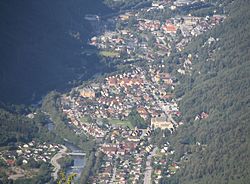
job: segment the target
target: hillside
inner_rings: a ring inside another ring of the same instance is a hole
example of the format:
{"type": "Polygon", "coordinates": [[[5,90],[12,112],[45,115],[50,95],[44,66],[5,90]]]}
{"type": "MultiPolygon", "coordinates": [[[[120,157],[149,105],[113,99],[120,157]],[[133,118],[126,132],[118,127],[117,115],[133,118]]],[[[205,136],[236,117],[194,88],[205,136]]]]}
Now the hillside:
{"type": "Polygon", "coordinates": [[[249,50],[250,32],[248,31],[250,27],[250,21],[249,2],[245,0],[231,2],[227,1],[225,4],[225,10],[229,14],[224,23],[212,31],[205,34],[197,38],[182,54],[187,54],[191,53],[197,56],[192,62],[193,68],[191,76],[182,77],[181,84],[177,90],[178,97],[183,97],[180,102],[180,106],[183,116],[184,125],[180,127],[171,139],[171,143],[173,143],[176,150],[176,159],[183,163],[182,169],[172,179],[164,178],[161,183],[182,183],[189,184],[193,183],[200,184],[208,183],[243,184],[249,183],[250,169],[249,154],[250,156],[250,127],[249,123],[250,117],[249,113],[250,109],[250,55],[249,50]],[[195,120],[195,117],[203,112],[208,114],[208,119],[195,120]],[[210,37],[219,38],[209,45],[207,41],[210,37]]]}
{"type": "Polygon", "coordinates": [[[12,1],[4,0],[0,2],[0,15],[1,19],[0,24],[0,53],[1,57],[0,66],[0,83],[1,87],[0,96],[1,101],[12,103],[29,103],[39,98],[44,95],[49,91],[55,89],[64,89],[68,84],[72,80],[83,74],[85,75],[85,79],[91,76],[97,72],[105,70],[99,63],[99,58],[96,56],[89,57],[81,55],[81,47],[85,48],[87,38],[88,40],[92,31],[88,22],[84,20],[84,15],[89,13],[96,14],[106,13],[110,10],[104,6],[100,0],[89,1],[73,0],[68,1],[64,0],[48,1],[49,0],[36,1],[28,0],[20,1],[16,0],[12,1]],[[72,34],[80,32],[80,39],[73,38],[72,34]]]}
{"type": "Polygon", "coordinates": [[[5,146],[12,143],[19,142],[26,142],[31,140],[31,138],[33,138],[38,131],[38,127],[37,127],[27,118],[25,118],[21,116],[12,114],[4,110],[0,109],[0,123],[1,121],[0,128],[0,146],[5,146]]]}

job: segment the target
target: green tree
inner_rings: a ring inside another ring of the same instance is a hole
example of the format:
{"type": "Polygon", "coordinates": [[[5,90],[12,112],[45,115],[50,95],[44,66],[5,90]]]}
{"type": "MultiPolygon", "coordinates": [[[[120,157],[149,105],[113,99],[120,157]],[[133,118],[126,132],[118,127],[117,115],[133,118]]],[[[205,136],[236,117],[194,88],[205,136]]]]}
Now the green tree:
{"type": "Polygon", "coordinates": [[[146,128],[147,126],[147,124],[146,124],[144,119],[141,117],[136,109],[137,108],[133,108],[130,113],[128,117],[128,119],[132,124],[134,127],[142,128],[146,128]]]}

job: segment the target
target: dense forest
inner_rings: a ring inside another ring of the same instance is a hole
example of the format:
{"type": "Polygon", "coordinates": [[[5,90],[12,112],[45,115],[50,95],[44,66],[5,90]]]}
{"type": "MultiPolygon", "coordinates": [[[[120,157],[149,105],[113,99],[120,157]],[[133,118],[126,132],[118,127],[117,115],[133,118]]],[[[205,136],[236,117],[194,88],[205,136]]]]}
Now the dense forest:
{"type": "Polygon", "coordinates": [[[87,14],[102,14],[109,13],[110,9],[103,4],[101,0],[69,0],[60,0],[52,1],[46,0],[36,1],[28,0],[20,1],[16,0],[12,1],[4,0],[0,2],[0,15],[1,19],[0,24],[0,36],[1,40],[0,45],[0,53],[1,57],[0,66],[0,83],[1,87],[0,94],[0,101],[11,103],[31,103],[35,100],[39,99],[49,91],[56,89],[64,89],[70,85],[70,81],[76,80],[80,76],[84,75],[84,79],[88,78],[97,73],[107,69],[99,63],[99,59],[96,55],[88,56],[81,55],[82,49],[88,47],[86,43],[92,32],[90,24],[83,18],[87,14]]]}
{"type": "Polygon", "coordinates": [[[193,70],[190,76],[181,77],[181,84],[176,91],[177,97],[182,97],[180,104],[184,125],[179,128],[170,139],[173,146],[176,150],[176,160],[182,162],[182,167],[178,173],[172,178],[163,178],[161,183],[182,183],[189,184],[193,183],[200,184],[206,183],[245,184],[250,182],[250,161],[249,157],[250,153],[250,126],[249,122],[250,118],[250,50],[250,31],[250,21],[249,2],[245,0],[232,1],[224,1],[225,10],[228,14],[226,19],[223,23],[213,30],[195,39],[186,49],[182,54],[192,53],[197,56],[193,60],[193,70]],[[202,112],[208,113],[208,119],[195,120],[195,117],[202,112]],[[207,40],[211,37],[218,38],[213,43],[208,44],[207,40]]]}
{"type": "Polygon", "coordinates": [[[28,119],[18,115],[14,115],[4,110],[0,110],[0,123],[1,121],[0,128],[0,146],[5,146],[12,143],[19,142],[23,142],[30,141],[35,135],[38,131],[37,127],[28,119]]]}
{"type": "Polygon", "coordinates": [[[28,106],[18,105],[13,105],[9,106],[1,104],[0,107],[0,147],[16,147],[20,143],[27,143],[33,140],[45,141],[52,142],[61,142],[59,138],[55,132],[49,131],[47,127],[48,121],[48,117],[43,113],[39,110],[28,106]]]}
{"type": "Polygon", "coordinates": [[[135,9],[142,8],[142,7],[151,5],[151,4],[153,0],[117,0],[119,1],[111,0],[104,0],[104,3],[108,6],[114,9],[124,10],[127,9],[135,9]]]}

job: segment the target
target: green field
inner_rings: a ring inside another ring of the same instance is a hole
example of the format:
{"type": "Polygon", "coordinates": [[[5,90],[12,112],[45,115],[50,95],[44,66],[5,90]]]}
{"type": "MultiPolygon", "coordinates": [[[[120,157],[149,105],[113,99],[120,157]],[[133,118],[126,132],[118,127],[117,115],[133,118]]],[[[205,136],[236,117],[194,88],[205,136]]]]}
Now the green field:
{"type": "Polygon", "coordinates": [[[80,119],[81,122],[84,123],[89,123],[88,118],[84,116],[83,115],[80,119]]]}
{"type": "Polygon", "coordinates": [[[117,52],[113,51],[100,51],[100,53],[99,53],[101,56],[114,58],[114,57],[118,57],[121,55],[117,52]]]}
{"type": "Polygon", "coordinates": [[[134,128],[131,123],[130,121],[126,120],[111,119],[108,119],[110,123],[114,125],[118,125],[126,127],[127,126],[132,129],[133,128],[134,128]]]}

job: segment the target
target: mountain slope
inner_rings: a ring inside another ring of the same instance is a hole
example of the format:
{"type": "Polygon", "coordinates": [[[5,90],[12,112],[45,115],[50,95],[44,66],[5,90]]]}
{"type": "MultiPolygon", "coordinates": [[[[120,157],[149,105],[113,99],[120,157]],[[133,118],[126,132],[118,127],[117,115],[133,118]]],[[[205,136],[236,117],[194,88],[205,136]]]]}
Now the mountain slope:
{"type": "Polygon", "coordinates": [[[240,0],[227,4],[226,9],[229,15],[225,22],[212,31],[196,39],[184,52],[189,53],[197,54],[199,57],[193,60],[193,70],[191,76],[187,76],[181,81],[181,85],[177,91],[178,94],[183,94],[180,106],[185,124],[179,128],[171,140],[176,150],[176,160],[180,160],[184,155],[188,158],[186,162],[182,160],[183,166],[177,174],[170,179],[164,178],[161,183],[183,183],[187,184],[216,183],[234,184],[238,183],[247,184],[250,180],[250,123],[250,52],[250,34],[249,30],[250,26],[249,22],[250,18],[249,5],[248,1],[244,0],[240,0]],[[195,116],[203,112],[209,113],[209,118],[195,121],[195,116]],[[205,44],[209,37],[219,38],[217,42],[210,44],[205,44]]]}
{"type": "Polygon", "coordinates": [[[110,10],[104,6],[100,0],[96,0],[92,1],[88,0],[84,1],[80,0],[60,0],[52,1],[46,0],[36,1],[28,0],[20,1],[16,0],[12,1],[4,0],[0,2],[0,15],[1,19],[0,24],[0,53],[1,57],[0,64],[0,83],[1,87],[0,94],[0,100],[12,103],[29,103],[33,100],[45,95],[48,91],[55,89],[62,89],[71,81],[81,74],[85,74],[86,78],[101,70],[101,66],[99,60],[96,56],[88,57],[80,55],[81,47],[87,47],[84,43],[89,37],[92,30],[88,22],[84,20],[84,15],[90,13],[102,14],[110,10]],[[80,32],[80,39],[78,40],[69,35],[72,31],[73,33],[80,32]]]}

